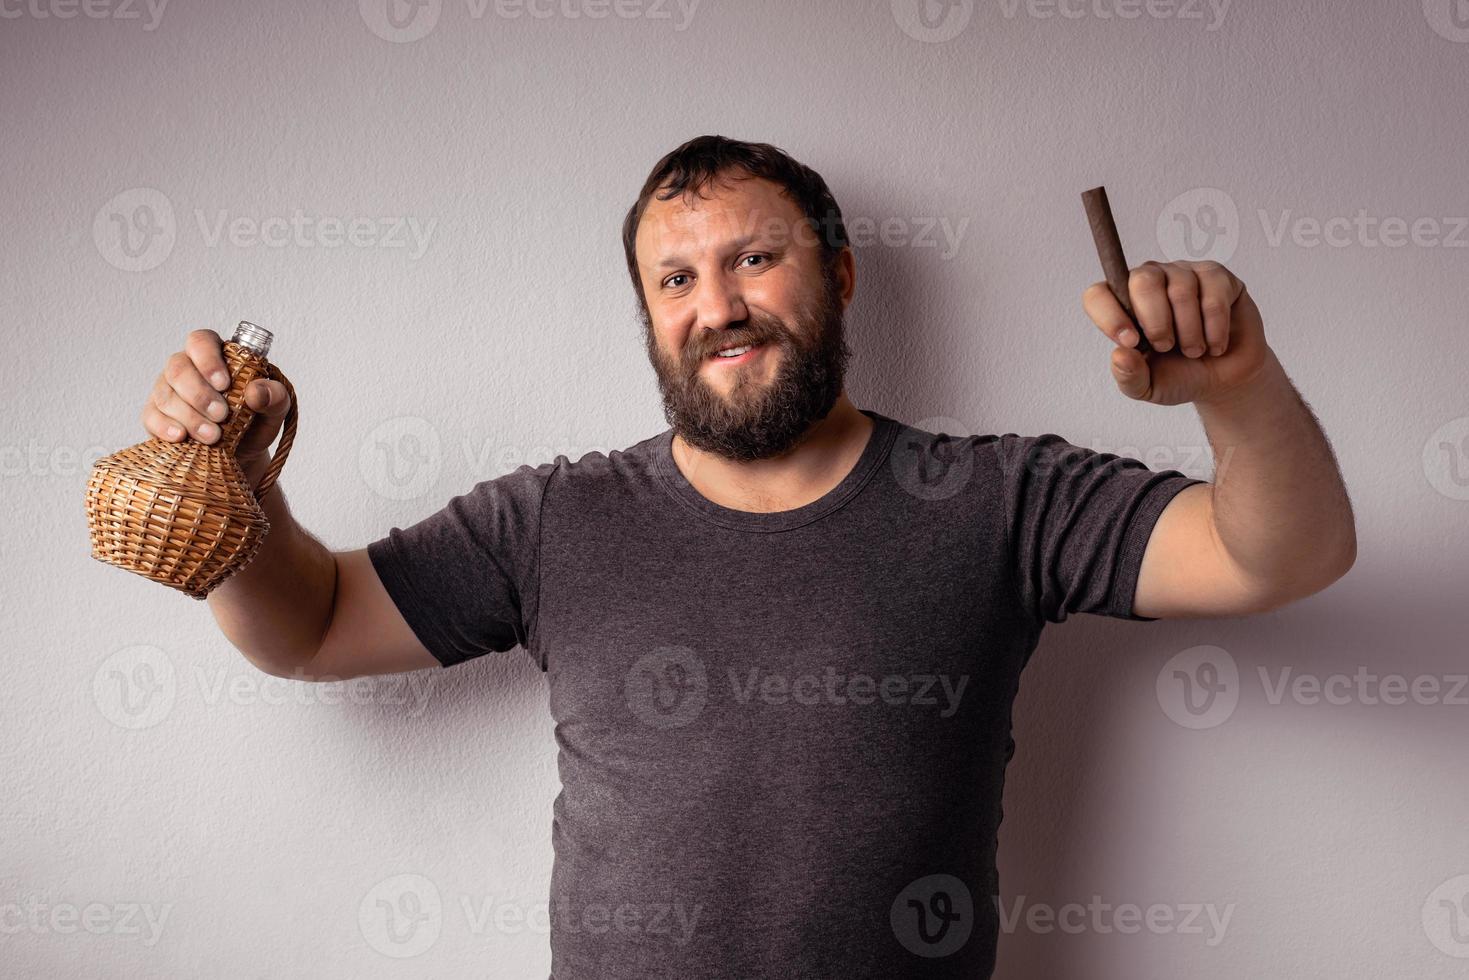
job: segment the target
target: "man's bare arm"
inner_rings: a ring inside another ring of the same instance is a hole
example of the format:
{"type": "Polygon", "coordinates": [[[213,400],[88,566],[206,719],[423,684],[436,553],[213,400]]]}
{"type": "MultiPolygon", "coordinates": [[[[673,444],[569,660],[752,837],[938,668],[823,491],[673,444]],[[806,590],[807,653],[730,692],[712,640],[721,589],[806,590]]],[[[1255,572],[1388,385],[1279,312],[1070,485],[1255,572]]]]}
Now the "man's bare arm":
{"type": "Polygon", "coordinates": [[[1128,288],[1139,323],[1154,352],[1145,356],[1136,349],[1138,331],[1105,282],[1092,284],[1083,295],[1083,306],[1097,327],[1117,344],[1111,358],[1113,377],[1125,396],[1161,405],[1194,404],[1205,426],[1216,464],[1215,482],[1181,490],[1163,510],[1151,533],[1139,574],[1132,612],[1151,617],[1213,616],[1262,612],[1313,594],[1344,575],[1356,560],[1355,524],[1348,496],[1325,434],[1292,385],[1266,339],[1261,314],[1242,281],[1216,262],[1149,262],[1131,271],[1128,288]]]}
{"type": "MultiPolygon", "coordinates": [[[[365,550],[332,553],[293,518],[279,482],[261,503],[272,526],[252,562],[211,591],[207,603],[228,640],[253,664],[269,674],[305,680],[329,680],[418,669],[439,664],[407,625],[376,574],[365,550]]],[[[226,408],[221,392],[229,386],[219,336],[212,331],[200,330],[190,333],[184,350],[170,357],[143,412],[144,427],[155,437],[175,442],[187,437],[210,444],[218,440],[226,408]]],[[[268,449],[289,406],[286,390],[279,382],[256,379],[245,390],[246,404],[257,413],[239,444],[236,457],[252,486],[257,485],[269,463],[268,449]]]]}
{"type": "Polygon", "coordinates": [[[1352,507],[1327,438],[1272,353],[1258,380],[1216,401],[1195,402],[1213,451],[1216,471],[1213,483],[1182,490],[1161,514],[1145,551],[1134,602],[1135,614],[1156,617],[1232,615],[1266,611],[1318,592],[1342,576],[1355,562],[1356,545],[1352,507]]]}

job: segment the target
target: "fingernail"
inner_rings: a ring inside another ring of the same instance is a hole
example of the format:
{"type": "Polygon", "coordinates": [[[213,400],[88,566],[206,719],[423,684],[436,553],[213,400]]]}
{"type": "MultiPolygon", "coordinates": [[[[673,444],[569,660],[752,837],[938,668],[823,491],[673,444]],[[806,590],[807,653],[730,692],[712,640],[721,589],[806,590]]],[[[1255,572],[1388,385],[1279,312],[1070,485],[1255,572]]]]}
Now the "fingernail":
{"type": "Polygon", "coordinates": [[[180,427],[175,425],[170,425],[166,431],[167,437],[171,439],[176,439],[181,437],[183,433],[180,427]]]}
{"type": "Polygon", "coordinates": [[[1217,345],[1210,348],[1210,353],[1214,356],[1220,356],[1223,352],[1223,348],[1217,345]]]}
{"type": "Polygon", "coordinates": [[[206,441],[213,441],[219,434],[219,427],[211,423],[207,422],[199,425],[199,434],[201,438],[206,441]]]}
{"type": "Polygon", "coordinates": [[[1184,350],[1184,352],[1187,357],[1194,358],[1201,357],[1205,350],[1201,347],[1189,347],[1184,350]]]}
{"type": "Polygon", "coordinates": [[[208,405],[207,412],[208,416],[216,421],[223,421],[228,414],[226,406],[224,402],[215,400],[208,405]]]}
{"type": "Polygon", "coordinates": [[[1129,327],[1119,330],[1118,337],[1118,341],[1124,346],[1131,347],[1135,345],[1137,339],[1137,335],[1136,331],[1129,327]]]}
{"type": "Polygon", "coordinates": [[[211,374],[211,382],[218,390],[224,390],[228,388],[230,381],[229,375],[224,370],[217,370],[211,374]]]}

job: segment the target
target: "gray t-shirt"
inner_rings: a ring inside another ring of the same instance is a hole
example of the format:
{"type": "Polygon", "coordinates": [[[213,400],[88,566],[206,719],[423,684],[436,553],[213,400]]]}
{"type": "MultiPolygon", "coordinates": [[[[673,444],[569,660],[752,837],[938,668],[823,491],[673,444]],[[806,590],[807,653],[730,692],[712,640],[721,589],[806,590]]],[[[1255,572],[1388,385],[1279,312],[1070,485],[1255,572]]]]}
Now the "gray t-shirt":
{"type": "Polygon", "coordinates": [[[865,409],[876,429],[853,471],[823,498],[791,511],[756,514],[722,507],[698,493],[673,463],[669,429],[623,450],[521,468],[454,497],[439,512],[370,544],[371,561],[410,627],[445,666],[521,646],[547,674],[562,788],[553,808],[554,863],[550,901],[553,980],[989,977],[998,934],[996,852],[1004,772],[1013,752],[1011,710],[1020,675],[1045,624],[1082,612],[1138,620],[1131,605],[1145,544],[1160,512],[1177,492],[1198,480],[1073,445],[1056,435],[934,435],[865,409]]]}

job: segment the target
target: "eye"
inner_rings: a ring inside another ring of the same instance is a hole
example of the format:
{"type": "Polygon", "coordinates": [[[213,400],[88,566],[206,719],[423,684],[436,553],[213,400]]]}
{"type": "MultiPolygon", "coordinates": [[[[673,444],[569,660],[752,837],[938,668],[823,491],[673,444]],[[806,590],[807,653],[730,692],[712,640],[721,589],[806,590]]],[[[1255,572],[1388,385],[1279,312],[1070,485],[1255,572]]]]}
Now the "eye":
{"type": "MultiPolygon", "coordinates": [[[[752,253],[743,257],[739,260],[742,264],[751,260],[758,260],[762,263],[768,263],[770,257],[762,253],[752,253]]],[[[744,266],[751,269],[755,266],[744,266]]]]}
{"type": "Polygon", "coordinates": [[[688,279],[687,275],[683,273],[678,273],[671,276],[664,280],[662,284],[664,288],[678,288],[682,284],[674,282],[675,280],[688,279]]]}

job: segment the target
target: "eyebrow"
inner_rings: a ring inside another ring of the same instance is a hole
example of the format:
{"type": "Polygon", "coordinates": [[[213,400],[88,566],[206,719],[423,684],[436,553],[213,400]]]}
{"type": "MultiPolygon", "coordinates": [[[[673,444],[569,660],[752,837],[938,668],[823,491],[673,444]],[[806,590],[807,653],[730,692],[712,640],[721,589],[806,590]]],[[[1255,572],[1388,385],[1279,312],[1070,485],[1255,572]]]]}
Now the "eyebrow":
{"type": "MultiPolygon", "coordinates": [[[[681,255],[667,256],[653,267],[659,269],[682,267],[691,263],[681,255]]],[[[745,235],[735,239],[728,243],[729,250],[736,251],[744,248],[754,242],[760,240],[761,236],[757,233],[745,235]]]]}

